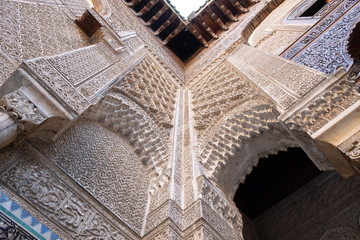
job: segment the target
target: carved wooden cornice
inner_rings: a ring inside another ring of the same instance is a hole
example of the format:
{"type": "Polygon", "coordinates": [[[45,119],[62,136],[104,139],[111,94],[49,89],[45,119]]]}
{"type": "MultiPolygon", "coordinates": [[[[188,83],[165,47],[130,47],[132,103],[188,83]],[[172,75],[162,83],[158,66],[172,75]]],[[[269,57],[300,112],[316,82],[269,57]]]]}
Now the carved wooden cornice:
{"type": "Polygon", "coordinates": [[[164,0],[125,0],[126,4],[135,11],[137,16],[141,18],[153,31],[161,39],[163,44],[165,45],[179,34],[184,29],[190,31],[199,41],[206,48],[212,40],[217,39],[220,32],[228,30],[228,25],[232,22],[238,21],[239,16],[249,11],[250,7],[259,1],[254,1],[250,0],[246,1],[232,0],[214,0],[209,2],[195,13],[190,16],[188,20],[183,20],[169,4],[164,0]]]}

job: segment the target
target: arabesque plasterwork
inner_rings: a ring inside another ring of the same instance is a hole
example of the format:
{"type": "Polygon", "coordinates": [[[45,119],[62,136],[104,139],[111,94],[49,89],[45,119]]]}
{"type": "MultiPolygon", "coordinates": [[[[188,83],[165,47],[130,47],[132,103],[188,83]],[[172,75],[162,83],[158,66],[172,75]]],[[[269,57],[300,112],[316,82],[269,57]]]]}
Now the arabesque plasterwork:
{"type": "MultiPolygon", "coordinates": [[[[349,214],[357,206],[350,201],[357,196],[350,188],[358,186],[350,175],[360,173],[359,154],[359,131],[356,127],[360,97],[356,89],[357,77],[347,73],[346,68],[353,64],[349,54],[344,50],[350,35],[358,20],[359,1],[334,1],[315,16],[319,21],[283,53],[284,58],[263,51],[261,46],[274,51],[276,44],[285,46],[290,42],[271,44],[271,39],[293,37],[307,28],[290,29],[289,34],[274,23],[276,30],[266,35],[256,33],[255,29],[272,11],[276,11],[282,0],[261,0],[228,29],[219,40],[197,55],[185,66],[154,36],[127,5],[128,1],[116,0],[91,1],[79,0],[7,0],[0,3],[0,62],[2,66],[0,81],[0,190],[38,219],[62,239],[185,239],[192,240],[211,239],[242,240],[250,238],[247,234],[250,220],[237,208],[233,200],[236,190],[262,159],[292,147],[301,147],[320,170],[328,172],[320,184],[329,192],[329,183],[333,183],[335,197],[329,200],[318,192],[311,196],[306,189],[292,196],[308,208],[325,212],[329,209],[319,203],[309,206],[314,196],[334,204],[348,203],[345,208],[338,207],[329,221],[342,217],[341,223],[351,222],[349,214]],[[92,18],[100,27],[89,37],[79,22],[82,17],[85,22],[92,18]],[[330,141],[333,134],[349,122],[348,127],[336,141],[330,141]],[[341,158],[329,159],[324,146],[338,153],[341,158]],[[342,182],[329,170],[336,170],[350,181],[342,182]],[[337,202],[336,198],[344,191],[342,187],[350,190],[337,202]],[[314,61],[321,56],[325,61],[314,61]],[[249,37],[255,31],[254,38],[249,37]]],[[[256,227],[259,234],[298,236],[304,233],[307,222],[315,221],[312,213],[300,214],[289,206],[290,197],[276,207],[289,214],[288,226],[282,215],[271,223],[268,219],[259,218],[256,227]],[[300,220],[305,229],[294,229],[300,220]]],[[[360,236],[358,227],[350,224],[348,228],[330,222],[328,228],[311,230],[319,239],[354,238],[360,236]]],[[[307,1],[295,8],[285,0],[289,20],[298,19],[303,10],[315,1],[307,1]]],[[[281,213],[269,211],[275,217],[281,213]]]]}

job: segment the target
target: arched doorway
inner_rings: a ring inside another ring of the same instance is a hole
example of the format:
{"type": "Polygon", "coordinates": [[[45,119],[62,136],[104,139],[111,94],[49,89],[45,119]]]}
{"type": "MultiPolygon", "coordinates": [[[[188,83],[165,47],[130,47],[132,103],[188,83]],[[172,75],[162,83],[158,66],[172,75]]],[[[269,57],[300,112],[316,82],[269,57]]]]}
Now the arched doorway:
{"type": "Polygon", "coordinates": [[[301,148],[290,148],[286,151],[282,151],[275,155],[269,155],[269,157],[260,159],[258,164],[249,175],[247,175],[244,183],[239,185],[239,187],[234,197],[234,201],[239,209],[250,219],[254,219],[298,189],[319,175],[321,172],[312,162],[301,148]]]}
{"type": "MultiPolygon", "coordinates": [[[[301,148],[289,148],[286,152],[282,151],[275,155],[260,159],[258,164],[246,178],[245,182],[239,186],[234,198],[235,203],[243,215],[243,234],[245,240],[298,240],[319,239],[330,229],[348,226],[353,226],[359,238],[357,222],[360,212],[359,208],[360,204],[358,190],[360,182],[358,176],[353,176],[345,180],[335,171],[322,172],[317,169],[301,148]]],[[[346,234],[354,233],[347,230],[346,234]]]]}

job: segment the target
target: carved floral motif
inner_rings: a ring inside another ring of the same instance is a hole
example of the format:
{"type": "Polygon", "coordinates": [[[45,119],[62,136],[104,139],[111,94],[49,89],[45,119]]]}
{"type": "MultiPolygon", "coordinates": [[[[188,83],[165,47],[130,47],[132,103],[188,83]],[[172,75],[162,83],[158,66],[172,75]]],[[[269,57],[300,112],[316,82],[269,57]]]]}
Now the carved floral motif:
{"type": "Polygon", "coordinates": [[[350,65],[352,61],[346,50],[346,46],[350,28],[351,31],[352,26],[355,27],[356,23],[360,20],[358,13],[360,10],[360,6],[356,0],[346,0],[337,9],[318,23],[305,35],[301,38],[283,54],[284,57],[328,74],[334,73],[339,66],[343,66],[346,68],[350,65]],[[321,58],[321,62],[317,60],[321,58]]]}
{"type": "Polygon", "coordinates": [[[22,157],[22,159],[17,161],[14,165],[1,175],[1,181],[18,193],[30,202],[46,213],[48,218],[56,222],[66,229],[68,234],[77,239],[88,239],[96,237],[106,239],[123,239],[124,237],[113,223],[106,220],[100,213],[87,203],[83,198],[78,196],[74,191],[69,189],[63,182],[54,177],[51,172],[40,164],[30,155],[26,153],[22,157]]]}
{"type": "Polygon", "coordinates": [[[134,69],[115,85],[118,89],[123,91],[127,95],[131,96],[138,104],[148,110],[148,112],[154,114],[156,119],[163,128],[172,128],[173,124],[173,116],[175,108],[175,103],[176,93],[178,89],[177,85],[172,82],[159,68],[151,59],[150,57],[145,57],[134,69]]]}
{"type": "Polygon", "coordinates": [[[242,217],[239,212],[237,208],[230,203],[223,195],[219,190],[215,190],[214,186],[211,185],[207,180],[203,179],[198,179],[198,183],[201,196],[201,199],[213,209],[230,227],[240,235],[242,234],[243,225],[242,221],[242,217]]]}
{"type": "Polygon", "coordinates": [[[228,63],[224,62],[215,69],[199,84],[192,88],[191,92],[193,101],[192,102],[194,114],[194,118],[196,122],[195,128],[197,131],[199,136],[213,123],[223,116],[227,111],[246,99],[253,97],[257,92],[250,84],[246,77],[236,70],[228,63]]]}
{"type": "Polygon", "coordinates": [[[44,114],[40,112],[38,108],[27,98],[19,91],[15,91],[8,94],[1,99],[0,100],[0,106],[3,107],[6,112],[10,114],[14,119],[15,120],[20,121],[28,121],[33,123],[34,124],[39,124],[45,120],[45,118],[44,114]]]}
{"type": "Polygon", "coordinates": [[[89,102],[69,83],[50,63],[45,59],[41,58],[37,58],[32,60],[26,61],[26,64],[39,76],[41,80],[60,96],[66,103],[78,113],[80,113],[86,109],[89,106],[89,102]]]}
{"type": "Polygon", "coordinates": [[[63,12],[60,7],[56,6],[53,1],[42,1],[39,3],[36,1],[27,2],[23,1],[7,1],[0,1],[0,13],[1,17],[0,26],[0,52],[2,56],[0,62],[11,69],[3,73],[7,75],[2,75],[1,79],[7,79],[15,68],[24,60],[41,56],[49,56],[54,55],[89,45],[86,35],[79,29],[75,25],[63,12]],[[12,63],[14,67],[10,67],[12,63]]]}
{"type": "Polygon", "coordinates": [[[360,99],[352,85],[348,81],[347,79],[343,77],[337,82],[326,89],[319,95],[315,97],[299,110],[290,116],[286,121],[286,123],[290,128],[299,130],[300,128],[310,134],[314,133],[331,120],[360,99]]]}

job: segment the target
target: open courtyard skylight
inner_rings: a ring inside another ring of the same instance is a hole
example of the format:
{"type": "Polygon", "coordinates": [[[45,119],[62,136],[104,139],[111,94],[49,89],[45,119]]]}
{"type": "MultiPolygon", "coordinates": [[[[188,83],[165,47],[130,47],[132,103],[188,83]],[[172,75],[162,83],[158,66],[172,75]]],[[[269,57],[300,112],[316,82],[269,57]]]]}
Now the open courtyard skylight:
{"type": "Polygon", "coordinates": [[[169,1],[184,18],[186,18],[192,13],[190,12],[196,11],[208,1],[206,0],[169,0],[169,1]]]}

